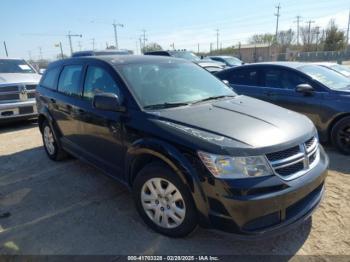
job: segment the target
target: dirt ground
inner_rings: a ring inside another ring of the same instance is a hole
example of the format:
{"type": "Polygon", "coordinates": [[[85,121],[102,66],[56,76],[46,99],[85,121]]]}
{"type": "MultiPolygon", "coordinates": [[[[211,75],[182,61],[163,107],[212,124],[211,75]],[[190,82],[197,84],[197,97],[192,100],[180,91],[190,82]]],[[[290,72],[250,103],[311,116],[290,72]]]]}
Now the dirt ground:
{"type": "Polygon", "coordinates": [[[350,164],[349,157],[342,156],[327,147],[327,152],[330,158],[330,170],[326,185],[326,194],[323,202],[311,219],[286,234],[261,241],[242,241],[229,234],[199,228],[195,233],[185,239],[172,239],[156,234],[144,225],[135,210],[130,193],[122,186],[105,176],[95,169],[77,160],[70,160],[56,163],[49,160],[42,147],[41,136],[35,123],[22,122],[8,127],[0,127],[0,213],[9,213],[0,219],[0,254],[181,254],[211,254],[215,255],[234,254],[278,254],[292,256],[296,254],[319,255],[350,255],[350,164]]]}

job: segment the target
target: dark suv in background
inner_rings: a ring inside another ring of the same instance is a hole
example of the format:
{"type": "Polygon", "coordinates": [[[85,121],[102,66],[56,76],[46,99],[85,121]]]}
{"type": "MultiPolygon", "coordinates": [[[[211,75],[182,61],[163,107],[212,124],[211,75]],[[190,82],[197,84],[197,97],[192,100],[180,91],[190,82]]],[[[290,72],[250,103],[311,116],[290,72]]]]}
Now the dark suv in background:
{"type": "Polygon", "coordinates": [[[343,154],[350,154],[350,79],[334,71],[319,65],[303,63],[289,62],[276,62],[272,63],[259,63],[242,66],[222,71],[216,74],[219,79],[228,81],[230,85],[237,93],[257,98],[292,110],[303,114],[309,117],[317,127],[321,141],[325,142],[330,140],[343,154]]]}
{"type": "Polygon", "coordinates": [[[47,155],[54,160],[63,159],[67,153],[97,167],[129,187],[133,193],[137,209],[146,224],[158,232],[173,237],[185,236],[195,229],[198,224],[244,235],[253,236],[280,231],[303,221],[310,216],[322,198],[328,163],[328,159],[318,140],[316,129],[310,120],[304,116],[271,104],[248,97],[236,95],[229,87],[205,70],[186,60],[168,57],[146,56],[102,56],[96,57],[75,58],[54,62],[48,68],[37,89],[37,101],[39,116],[39,125],[47,155]]]}

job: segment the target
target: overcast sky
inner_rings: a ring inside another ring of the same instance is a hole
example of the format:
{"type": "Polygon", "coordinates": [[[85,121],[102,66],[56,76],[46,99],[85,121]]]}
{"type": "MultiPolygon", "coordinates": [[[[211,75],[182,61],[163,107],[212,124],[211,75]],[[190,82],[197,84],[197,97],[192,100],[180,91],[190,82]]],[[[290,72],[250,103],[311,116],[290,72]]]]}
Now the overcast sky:
{"type": "Polygon", "coordinates": [[[341,29],[346,30],[350,6],[349,0],[283,0],[279,1],[263,0],[238,1],[234,0],[147,0],[55,0],[0,0],[0,56],[6,55],[1,42],[6,41],[10,57],[38,58],[40,47],[45,58],[53,58],[59,53],[59,49],[54,45],[61,41],[65,54],[70,54],[67,35],[69,31],[78,34],[82,34],[83,38],[73,38],[73,46],[75,51],[92,49],[92,39],[95,38],[95,48],[100,49],[106,48],[106,42],[110,45],[114,45],[113,21],[124,24],[124,28],[118,28],[119,42],[119,47],[133,50],[138,54],[139,40],[144,28],[148,42],[157,42],[165,49],[170,49],[170,45],[174,43],[176,49],[183,49],[196,50],[199,43],[201,52],[209,50],[210,43],[216,43],[216,29],[219,29],[219,39],[223,47],[235,45],[239,42],[245,43],[252,34],[269,32],[274,33],[276,24],[275,7],[280,2],[281,6],[280,15],[280,29],[296,29],[295,16],[302,16],[302,26],[308,20],[315,20],[314,24],[324,28],[332,17],[341,29]]]}

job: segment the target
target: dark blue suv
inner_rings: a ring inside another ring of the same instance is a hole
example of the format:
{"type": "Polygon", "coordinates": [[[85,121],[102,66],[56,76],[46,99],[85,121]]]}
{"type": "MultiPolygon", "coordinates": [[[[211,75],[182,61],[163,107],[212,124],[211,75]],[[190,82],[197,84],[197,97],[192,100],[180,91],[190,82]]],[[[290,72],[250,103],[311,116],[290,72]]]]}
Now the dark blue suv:
{"type": "Polygon", "coordinates": [[[334,71],[317,65],[304,63],[288,62],[277,62],[273,63],[260,63],[247,65],[225,70],[216,74],[220,79],[228,81],[230,85],[236,93],[258,98],[303,114],[307,116],[313,121],[319,132],[320,140],[324,142],[331,141],[343,154],[350,154],[350,80],[334,71]]]}

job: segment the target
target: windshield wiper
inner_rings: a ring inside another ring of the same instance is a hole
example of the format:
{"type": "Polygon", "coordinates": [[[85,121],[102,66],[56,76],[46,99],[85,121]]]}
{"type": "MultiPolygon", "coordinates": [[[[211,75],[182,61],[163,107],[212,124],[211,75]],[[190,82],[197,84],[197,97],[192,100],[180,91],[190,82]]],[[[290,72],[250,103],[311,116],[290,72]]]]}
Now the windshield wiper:
{"type": "Polygon", "coordinates": [[[204,102],[206,101],[215,100],[228,97],[236,97],[233,95],[223,95],[219,96],[213,96],[203,99],[192,102],[192,104],[194,104],[204,102]]]}
{"type": "Polygon", "coordinates": [[[181,102],[175,103],[171,103],[165,102],[165,103],[150,105],[144,106],[144,109],[162,109],[176,107],[189,105],[189,103],[181,102]]]}

